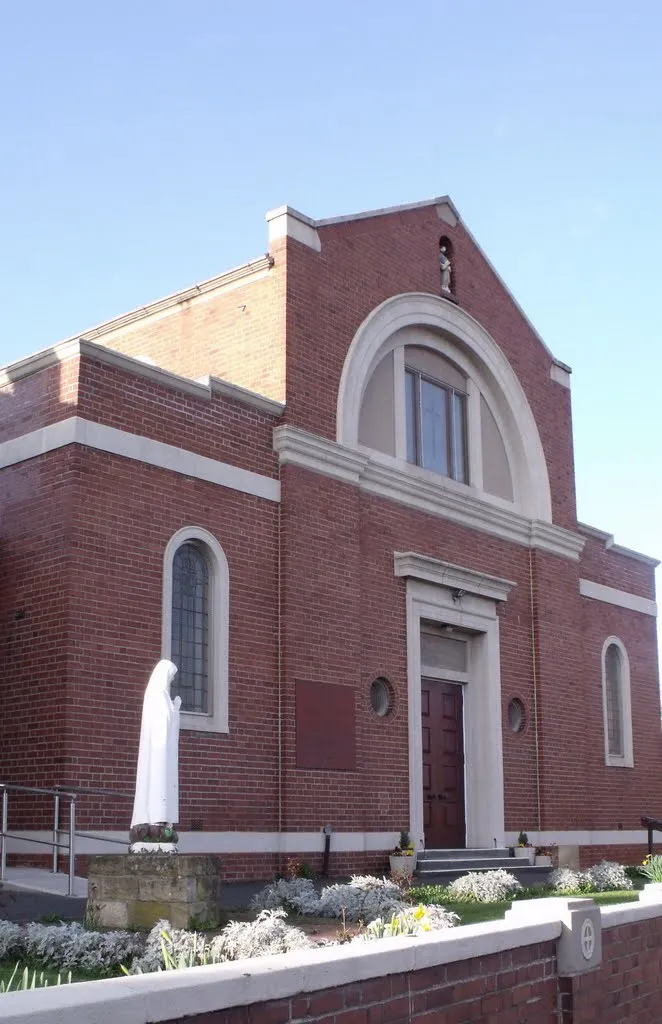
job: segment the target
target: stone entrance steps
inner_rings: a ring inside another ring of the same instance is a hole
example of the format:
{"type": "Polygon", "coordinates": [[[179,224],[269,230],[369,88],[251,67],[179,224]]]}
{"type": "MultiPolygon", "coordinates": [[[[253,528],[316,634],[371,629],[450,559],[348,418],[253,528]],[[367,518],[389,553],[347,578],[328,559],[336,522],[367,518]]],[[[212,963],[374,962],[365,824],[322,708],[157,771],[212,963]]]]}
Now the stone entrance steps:
{"type": "Polygon", "coordinates": [[[493,849],[428,849],[418,854],[415,878],[418,884],[435,884],[445,886],[470,871],[483,871],[503,869],[514,875],[523,886],[527,887],[546,883],[551,872],[551,868],[531,865],[519,858],[515,858],[509,849],[493,849]]]}

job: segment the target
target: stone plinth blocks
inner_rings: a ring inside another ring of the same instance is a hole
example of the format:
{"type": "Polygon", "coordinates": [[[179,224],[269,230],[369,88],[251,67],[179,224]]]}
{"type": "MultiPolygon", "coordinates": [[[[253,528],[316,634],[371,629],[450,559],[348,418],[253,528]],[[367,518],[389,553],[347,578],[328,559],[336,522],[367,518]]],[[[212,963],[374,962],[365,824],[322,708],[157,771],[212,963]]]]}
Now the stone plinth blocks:
{"type": "Polygon", "coordinates": [[[101,926],[117,928],[136,927],[151,928],[159,919],[168,919],[174,927],[185,928],[194,923],[198,926],[213,926],[218,921],[220,890],[220,858],[212,855],[146,853],[130,854],[91,856],[89,864],[87,915],[101,926]]]}

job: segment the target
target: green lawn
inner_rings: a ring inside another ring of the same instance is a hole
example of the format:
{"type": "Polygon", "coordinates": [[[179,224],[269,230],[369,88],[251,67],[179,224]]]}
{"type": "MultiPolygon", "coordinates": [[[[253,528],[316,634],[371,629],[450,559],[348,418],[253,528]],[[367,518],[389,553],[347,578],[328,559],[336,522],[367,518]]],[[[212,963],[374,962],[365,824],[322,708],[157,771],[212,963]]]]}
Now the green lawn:
{"type": "MultiPolygon", "coordinates": [[[[444,903],[446,908],[458,914],[461,924],[471,924],[486,921],[503,919],[507,910],[512,906],[512,901],[502,901],[494,903],[444,903]]],[[[599,905],[605,905],[636,901],[638,897],[638,891],[625,890],[621,891],[604,892],[588,894],[586,898],[591,898],[599,905]]]]}
{"type": "MultiPolygon", "coordinates": [[[[58,972],[61,974],[61,983],[65,984],[68,980],[68,971],[59,972],[53,969],[37,967],[36,972],[38,986],[40,974],[43,974],[44,979],[48,981],[49,986],[57,985],[58,972]]],[[[8,983],[13,973],[16,963],[15,959],[14,960],[0,961],[0,981],[8,983]]],[[[96,980],[107,975],[96,974],[91,972],[71,971],[71,982],[78,982],[96,980]]],[[[22,976],[25,965],[21,962],[15,982],[22,976]]],[[[35,969],[33,965],[29,965],[30,984],[35,969]]]]}

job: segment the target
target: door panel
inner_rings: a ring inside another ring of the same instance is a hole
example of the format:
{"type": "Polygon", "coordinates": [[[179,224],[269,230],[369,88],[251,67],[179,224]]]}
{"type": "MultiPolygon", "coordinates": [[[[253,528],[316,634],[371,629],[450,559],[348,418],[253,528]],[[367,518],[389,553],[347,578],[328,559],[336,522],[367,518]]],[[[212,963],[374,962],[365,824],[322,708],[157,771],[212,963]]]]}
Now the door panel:
{"type": "Polygon", "coordinates": [[[463,702],[463,693],[461,685],[423,679],[422,686],[423,794],[425,842],[427,848],[463,848],[466,843],[464,793],[463,702]]]}

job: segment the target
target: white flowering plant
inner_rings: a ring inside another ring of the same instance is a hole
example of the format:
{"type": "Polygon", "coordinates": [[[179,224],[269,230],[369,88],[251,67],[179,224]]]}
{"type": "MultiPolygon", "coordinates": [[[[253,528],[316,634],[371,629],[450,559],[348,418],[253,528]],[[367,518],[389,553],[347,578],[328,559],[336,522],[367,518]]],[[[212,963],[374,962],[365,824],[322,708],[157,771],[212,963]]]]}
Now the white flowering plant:
{"type": "Polygon", "coordinates": [[[250,902],[250,908],[254,910],[270,910],[281,908],[302,915],[316,915],[320,913],[319,909],[320,897],[312,881],[305,878],[296,877],[292,878],[282,878],[268,885],[255,895],[250,902]]]}
{"type": "Polygon", "coordinates": [[[556,894],[571,895],[589,893],[593,887],[589,876],[587,872],[564,867],[553,870],[549,877],[549,885],[556,894]]]}
{"type": "Polygon", "coordinates": [[[310,948],[313,942],[299,929],[288,925],[286,912],[283,908],[262,910],[254,921],[244,922],[231,922],[214,938],[208,939],[196,932],[173,928],[167,920],[159,920],[148,935],[143,955],[135,959],[129,968],[123,968],[125,974],[140,974],[163,970],[169,971],[209,964],[213,964],[310,948]]]}
{"type": "Polygon", "coordinates": [[[356,938],[363,941],[371,941],[376,939],[408,935],[415,935],[445,928],[453,927],[460,920],[457,915],[442,908],[419,905],[415,908],[410,907],[397,913],[392,914],[390,920],[379,917],[366,925],[361,935],[356,938]]]}
{"type": "Polygon", "coordinates": [[[361,921],[368,923],[378,917],[388,916],[406,909],[407,905],[403,900],[400,888],[391,880],[384,878],[380,879],[372,876],[353,876],[349,883],[338,883],[325,887],[321,894],[318,913],[323,917],[342,918],[351,922],[361,921]]]}
{"type": "MultiPolygon", "coordinates": [[[[311,915],[367,924],[379,918],[387,920],[398,914],[411,911],[411,898],[405,899],[403,888],[391,879],[357,875],[348,882],[328,885],[318,894],[311,882],[304,879],[294,879],[280,880],[269,885],[256,895],[251,902],[251,908],[259,910],[281,907],[301,915],[311,915]]],[[[427,907],[428,915],[435,928],[449,927],[453,916],[444,911],[437,915],[437,908],[427,907]]]]}
{"type": "Polygon", "coordinates": [[[400,888],[393,880],[368,876],[353,876],[349,883],[337,883],[326,886],[318,893],[312,882],[306,879],[281,879],[267,886],[252,899],[250,906],[255,910],[283,908],[298,914],[344,919],[353,922],[361,921],[368,922],[380,916],[396,913],[405,906],[400,888]]]}
{"type": "Polygon", "coordinates": [[[239,959],[283,953],[310,948],[314,944],[303,931],[287,923],[287,915],[283,909],[263,910],[253,922],[230,922],[219,935],[212,939],[209,945],[214,962],[234,961],[239,959]]]}
{"type": "Polygon", "coordinates": [[[67,971],[74,969],[91,971],[97,974],[114,973],[122,963],[143,952],[144,940],[136,934],[124,931],[99,932],[86,930],[78,923],[51,925],[32,923],[23,926],[0,920],[0,959],[22,958],[42,966],[67,971]]]}
{"type": "Polygon", "coordinates": [[[593,891],[612,891],[631,890],[633,886],[632,882],[626,873],[625,867],[618,863],[604,860],[589,868],[585,873],[591,885],[593,891]]]}
{"type": "Polygon", "coordinates": [[[480,902],[489,903],[509,900],[522,889],[521,885],[515,876],[503,869],[481,872],[470,872],[451,883],[448,887],[448,897],[451,902],[480,902]]]}

